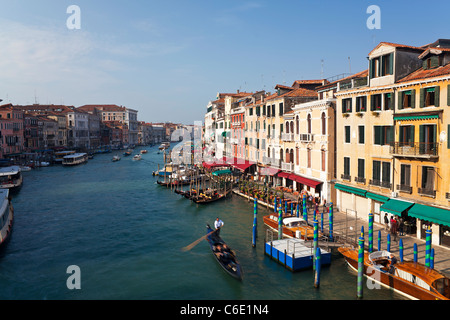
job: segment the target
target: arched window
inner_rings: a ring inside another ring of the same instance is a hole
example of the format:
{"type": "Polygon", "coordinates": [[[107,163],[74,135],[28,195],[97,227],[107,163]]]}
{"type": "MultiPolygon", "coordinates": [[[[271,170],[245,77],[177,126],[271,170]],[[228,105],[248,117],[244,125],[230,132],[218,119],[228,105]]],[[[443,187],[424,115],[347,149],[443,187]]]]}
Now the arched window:
{"type": "Polygon", "coordinates": [[[290,163],[294,163],[294,152],[292,148],[290,151],[290,163]]]}
{"type": "Polygon", "coordinates": [[[268,148],[267,155],[268,158],[270,158],[270,148],[268,148]]]}
{"type": "Polygon", "coordinates": [[[296,133],[298,136],[299,132],[299,118],[300,117],[296,116],[296,133]]]}
{"type": "Polygon", "coordinates": [[[294,133],[294,124],[292,120],[290,123],[290,132],[293,133],[294,133]]]}
{"type": "Polygon", "coordinates": [[[311,124],[311,114],[308,114],[307,118],[307,122],[308,132],[310,135],[312,131],[311,124]]]}
{"type": "Polygon", "coordinates": [[[283,161],[283,153],[284,153],[283,149],[280,149],[280,159],[282,163],[283,161]]]}
{"type": "Polygon", "coordinates": [[[289,122],[286,121],[285,128],[286,126],[286,133],[289,133],[289,122]]]}
{"type": "Polygon", "coordinates": [[[300,148],[296,147],[296,165],[299,165],[299,149],[300,148]]]}
{"type": "Polygon", "coordinates": [[[289,149],[286,149],[285,153],[286,151],[285,158],[285,162],[288,163],[290,162],[290,156],[289,149]]]}
{"type": "Polygon", "coordinates": [[[322,129],[322,135],[326,135],[326,117],[325,112],[323,112],[321,117],[322,129]]]}

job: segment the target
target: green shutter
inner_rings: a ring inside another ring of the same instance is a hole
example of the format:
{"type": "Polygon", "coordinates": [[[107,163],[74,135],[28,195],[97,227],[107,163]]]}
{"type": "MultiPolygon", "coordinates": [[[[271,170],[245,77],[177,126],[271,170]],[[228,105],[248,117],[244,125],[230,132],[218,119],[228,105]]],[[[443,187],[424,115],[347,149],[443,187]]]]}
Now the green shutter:
{"type": "Polygon", "coordinates": [[[426,58],[425,61],[424,59],[422,63],[422,67],[425,71],[426,70],[428,69],[427,60],[426,58]]]}
{"type": "Polygon", "coordinates": [[[415,126],[413,125],[411,126],[410,127],[410,140],[409,142],[413,144],[415,140],[414,134],[415,132],[415,126]]]}
{"type": "Polygon", "coordinates": [[[393,71],[394,59],[394,55],[392,52],[389,56],[389,74],[392,75],[393,75],[393,71]]]}
{"type": "Polygon", "coordinates": [[[416,96],[416,91],[417,90],[413,89],[409,91],[411,91],[411,108],[415,108],[416,104],[415,102],[416,98],[415,100],[416,96]]]}
{"type": "Polygon", "coordinates": [[[420,91],[420,100],[419,107],[422,108],[425,106],[425,88],[421,88],[420,91]]]}
{"type": "Polygon", "coordinates": [[[373,64],[374,60],[369,60],[369,79],[373,78],[373,70],[374,72],[373,64]]]}
{"type": "Polygon", "coordinates": [[[423,143],[425,138],[425,127],[424,125],[420,125],[419,128],[419,142],[423,143]]]}
{"type": "Polygon", "coordinates": [[[431,56],[430,59],[431,59],[430,68],[435,68],[439,66],[439,57],[437,56],[431,56]]]}
{"type": "Polygon", "coordinates": [[[440,86],[436,86],[435,89],[435,106],[438,107],[440,106],[440,86]]]}
{"type": "Polygon", "coordinates": [[[447,131],[448,135],[447,140],[447,146],[449,150],[450,148],[450,124],[448,124],[448,127],[447,131]]]}
{"type": "Polygon", "coordinates": [[[447,105],[450,106],[450,84],[448,85],[447,86],[447,105]]]}
{"type": "Polygon", "coordinates": [[[403,92],[398,92],[398,110],[404,109],[403,108],[403,92]]]}
{"type": "Polygon", "coordinates": [[[374,126],[374,144],[376,145],[380,145],[381,143],[381,127],[379,126],[374,126]]]}

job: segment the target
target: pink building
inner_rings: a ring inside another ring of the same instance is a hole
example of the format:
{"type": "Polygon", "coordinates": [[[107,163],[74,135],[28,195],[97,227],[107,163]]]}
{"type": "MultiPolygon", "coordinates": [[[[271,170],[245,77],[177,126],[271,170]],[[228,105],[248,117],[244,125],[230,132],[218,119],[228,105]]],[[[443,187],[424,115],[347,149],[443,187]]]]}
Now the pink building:
{"type": "Polygon", "coordinates": [[[24,122],[23,111],[16,108],[11,104],[8,104],[0,106],[0,130],[1,136],[0,143],[1,155],[3,158],[7,158],[15,154],[23,152],[24,140],[24,122]]]}

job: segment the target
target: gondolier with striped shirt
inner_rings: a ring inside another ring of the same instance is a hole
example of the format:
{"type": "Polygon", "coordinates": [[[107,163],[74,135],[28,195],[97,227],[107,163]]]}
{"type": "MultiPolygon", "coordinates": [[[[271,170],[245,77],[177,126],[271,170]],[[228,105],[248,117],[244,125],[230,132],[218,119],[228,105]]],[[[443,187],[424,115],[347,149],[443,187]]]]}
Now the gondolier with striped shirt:
{"type": "Polygon", "coordinates": [[[224,224],[222,220],[217,217],[217,218],[214,224],[216,230],[216,234],[219,235],[220,233],[220,229],[224,224]]]}

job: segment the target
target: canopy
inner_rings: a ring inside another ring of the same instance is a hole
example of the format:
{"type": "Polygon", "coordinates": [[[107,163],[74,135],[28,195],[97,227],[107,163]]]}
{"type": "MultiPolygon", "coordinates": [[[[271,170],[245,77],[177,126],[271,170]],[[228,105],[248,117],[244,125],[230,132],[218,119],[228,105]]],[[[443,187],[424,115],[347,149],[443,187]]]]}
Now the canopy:
{"type": "Polygon", "coordinates": [[[370,192],[367,192],[366,195],[366,197],[380,202],[387,202],[389,199],[389,197],[385,196],[370,192]]]}
{"type": "Polygon", "coordinates": [[[284,172],[280,172],[278,175],[279,177],[284,178],[288,178],[289,177],[289,173],[284,172]]]}
{"type": "Polygon", "coordinates": [[[229,159],[228,157],[226,160],[226,164],[227,163],[233,167],[241,171],[244,171],[256,163],[248,160],[237,158],[229,159]]]}
{"type": "Polygon", "coordinates": [[[450,226],[450,211],[445,209],[438,208],[420,204],[414,204],[408,212],[408,215],[419,219],[424,220],[443,225],[450,226]]]}
{"type": "Polygon", "coordinates": [[[261,168],[261,175],[273,176],[280,172],[281,170],[276,168],[268,167],[263,167],[265,168],[261,168]]]}
{"type": "Polygon", "coordinates": [[[352,193],[365,197],[367,191],[357,188],[341,184],[337,183],[336,182],[335,187],[336,189],[350,193],[352,193]]]}
{"type": "Polygon", "coordinates": [[[401,214],[410,208],[414,205],[414,203],[402,201],[400,200],[391,199],[385,203],[380,207],[381,211],[385,211],[398,216],[401,216],[401,214]]]}
{"type": "Polygon", "coordinates": [[[232,173],[229,169],[225,169],[223,170],[219,170],[212,173],[213,175],[218,176],[226,174],[232,174],[232,173]]]}
{"type": "Polygon", "coordinates": [[[315,180],[310,179],[305,177],[294,174],[289,174],[289,179],[295,181],[313,188],[316,188],[318,185],[323,183],[323,182],[315,180]]]}

